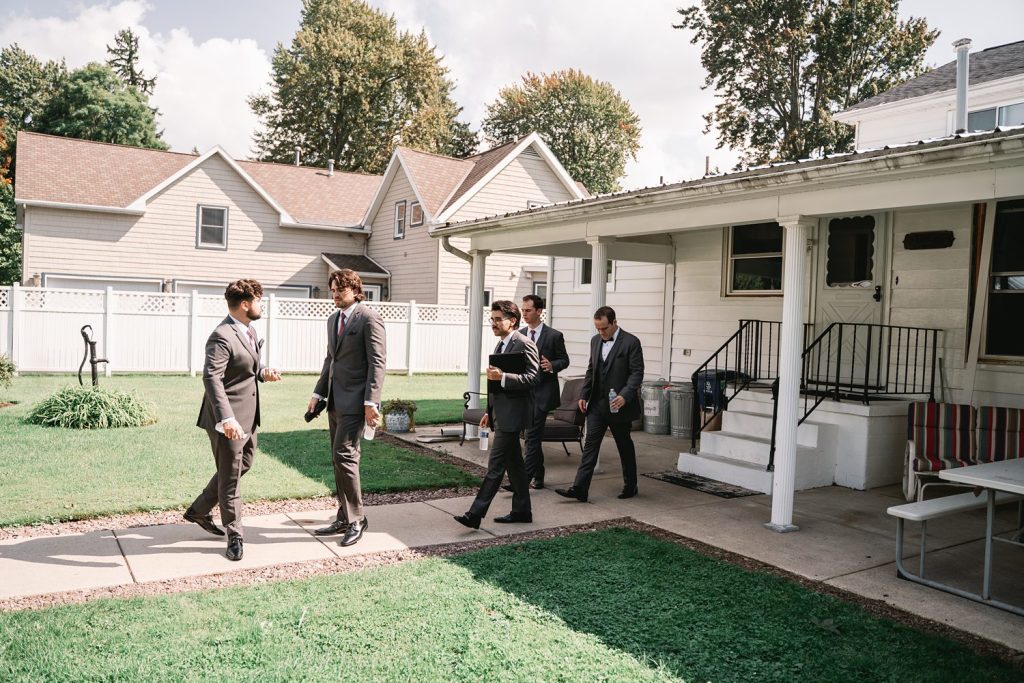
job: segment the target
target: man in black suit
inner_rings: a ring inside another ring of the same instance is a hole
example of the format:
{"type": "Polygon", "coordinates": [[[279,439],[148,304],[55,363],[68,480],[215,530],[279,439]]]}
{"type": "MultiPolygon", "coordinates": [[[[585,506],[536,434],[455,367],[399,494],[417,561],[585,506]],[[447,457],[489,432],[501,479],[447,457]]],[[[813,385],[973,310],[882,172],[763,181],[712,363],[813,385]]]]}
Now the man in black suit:
{"type": "Polygon", "coordinates": [[[461,524],[474,529],[478,528],[500,486],[507,469],[513,492],[512,513],[493,519],[499,523],[532,523],[528,481],[518,434],[530,425],[534,409],[533,387],[539,379],[539,357],[537,346],[526,337],[515,332],[522,316],[514,301],[503,300],[492,303],[490,320],[492,331],[500,339],[494,354],[525,353],[526,367],[523,373],[504,372],[495,366],[487,367],[488,389],[488,402],[487,411],[480,423],[481,428],[492,427],[493,437],[487,471],[479,491],[468,512],[453,518],[461,524]]]}
{"type": "Polygon", "coordinates": [[[623,471],[624,487],[618,498],[630,498],[638,494],[635,449],[630,433],[631,423],[642,414],[639,392],[644,375],[644,363],[640,341],[637,337],[618,327],[615,312],[611,307],[603,306],[594,313],[594,324],[598,334],[592,338],[589,363],[579,402],[580,409],[586,413],[586,436],[583,455],[573,486],[568,489],[556,489],[557,494],[584,502],[588,500],[589,488],[605,432],[610,427],[617,447],[623,471]],[[616,393],[615,399],[610,401],[610,389],[616,393]]]}
{"type": "Polygon", "coordinates": [[[525,431],[525,463],[528,480],[532,480],[532,489],[543,489],[545,470],[541,439],[548,413],[558,407],[560,398],[558,373],[568,368],[569,360],[563,334],[541,321],[546,302],[539,295],[531,294],[523,297],[521,312],[525,325],[518,331],[537,345],[540,358],[540,377],[533,389],[534,401],[534,410],[532,422],[525,431]]]}

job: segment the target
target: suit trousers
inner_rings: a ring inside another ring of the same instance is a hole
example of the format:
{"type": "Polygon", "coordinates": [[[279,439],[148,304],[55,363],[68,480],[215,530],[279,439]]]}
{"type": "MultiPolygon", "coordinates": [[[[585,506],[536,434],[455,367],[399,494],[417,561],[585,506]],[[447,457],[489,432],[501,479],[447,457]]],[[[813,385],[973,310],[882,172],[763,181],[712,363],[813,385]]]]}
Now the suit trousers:
{"type": "Polygon", "coordinates": [[[219,503],[221,521],[228,537],[243,537],[241,517],[240,479],[251,467],[257,442],[255,430],[251,430],[248,440],[232,440],[213,429],[207,429],[217,470],[204,489],[191,505],[192,511],[201,516],[209,515],[219,503]]]}
{"type": "Polygon", "coordinates": [[[588,495],[592,477],[596,467],[601,446],[606,430],[610,427],[617,448],[621,464],[625,488],[635,488],[637,484],[637,472],[635,448],[631,436],[631,421],[618,415],[613,420],[606,404],[597,406],[586,414],[586,435],[581,463],[578,469],[573,487],[579,494],[588,495]]]}
{"type": "Polygon", "coordinates": [[[527,480],[534,479],[543,482],[545,473],[543,447],[541,441],[548,414],[543,408],[535,407],[531,425],[525,429],[524,435],[525,464],[527,480]]]}
{"type": "Polygon", "coordinates": [[[488,464],[488,469],[479,491],[470,508],[469,516],[480,519],[485,516],[492,501],[499,490],[506,471],[513,489],[512,509],[511,513],[515,517],[532,515],[527,477],[518,432],[504,431],[494,431],[488,464]]]}
{"type": "Polygon", "coordinates": [[[365,414],[338,414],[333,411],[328,411],[329,425],[332,447],[332,460],[339,506],[336,519],[349,523],[363,520],[360,473],[361,445],[361,435],[365,421],[365,414]]]}

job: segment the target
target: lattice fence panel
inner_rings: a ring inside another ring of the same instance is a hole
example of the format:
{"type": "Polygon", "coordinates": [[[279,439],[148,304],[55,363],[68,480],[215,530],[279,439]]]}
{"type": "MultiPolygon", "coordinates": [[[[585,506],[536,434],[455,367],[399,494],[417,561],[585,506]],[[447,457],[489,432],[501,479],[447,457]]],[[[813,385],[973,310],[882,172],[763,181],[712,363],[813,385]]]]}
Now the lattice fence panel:
{"type": "Polygon", "coordinates": [[[374,302],[366,305],[368,305],[376,310],[381,316],[384,322],[404,322],[408,321],[408,314],[409,306],[406,304],[399,304],[379,302],[374,302]]]}
{"type": "Polygon", "coordinates": [[[158,314],[187,315],[190,309],[191,301],[190,295],[172,294],[125,293],[115,293],[113,304],[114,312],[128,314],[158,314]]]}
{"type": "Polygon", "coordinates": [[[11,288],[0,288],[0,310],[5,310],[10,308],[11,302],[11,288]]]}
{"type": "Polygon", "coordinates": [[[417,323],[424,323],[453,324],[468,324],[469,320],[469,311],[468,307],[458,307],[425,305],[417,307],[417,323]]]}
{"type": "Polygon", "coordinates": [[[85,313],[103,313],[105,292],[74,290],[48,289],[22,289],[22,310],[53,311],[61,311],[85,313]]]}
{"type": "Polygon", "coordinates": [[[325,319],[337,308],[332,300],[286,299],[275,298],[276,307],[273,315],[288,318],[304,318],[325,319]]]}
{"type": "Polygon", "coordinates": [[[198,315],[203,316],[226,315],[227,311],[226,302],[223,296],[211,295],[202,295],[198,297],[198,315]]]}

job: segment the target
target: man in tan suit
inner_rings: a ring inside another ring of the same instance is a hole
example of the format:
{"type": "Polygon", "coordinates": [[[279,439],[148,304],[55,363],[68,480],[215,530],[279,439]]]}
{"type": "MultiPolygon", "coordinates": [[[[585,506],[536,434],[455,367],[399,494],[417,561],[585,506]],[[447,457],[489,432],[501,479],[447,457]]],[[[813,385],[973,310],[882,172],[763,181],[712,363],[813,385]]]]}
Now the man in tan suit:
{"type": "Polygon", "coordinates": [[[327,351],[322,371],[307,409],[312,413],[320,400],[326,399],[332,448],[332,455],[339,508],[334,523],[313,532],[320,536],[344,533],[339,545],[350,546],[359,541],[367,527],[362,505],[360,476],[361,436],[365,425],[375,427],[380,419],[379,407],[386,366],[386,348],[384,324],[379,314],[362,303],[364,298],[360,276],[348,268],[330,273],[329,284],[333,299],[338,310],[327,319],[327,351]]]}
{"type": "Polygon", "coordinates": [[[185,519],[216,535],[227,535],[227,559],[236,561],[243,558],[243,532],[241,521],[240,479],[250,468],[257,443],[256,431],[260,423],[259,398],[259,382],[280,380],[280,372],[263,366],[260,360],[260,345],[251,323],[262,316],[262,287],[257,280],[239,280],[228,285],[225,294],[230,314],[214,329],[206,344],[203,380],[205,390],[197,425],[206,430],[210,440],[217,471],[202,492],[183,515],[185,519]],[[214,524],[210,512],[219,504],[223,531],[214,524]]]}

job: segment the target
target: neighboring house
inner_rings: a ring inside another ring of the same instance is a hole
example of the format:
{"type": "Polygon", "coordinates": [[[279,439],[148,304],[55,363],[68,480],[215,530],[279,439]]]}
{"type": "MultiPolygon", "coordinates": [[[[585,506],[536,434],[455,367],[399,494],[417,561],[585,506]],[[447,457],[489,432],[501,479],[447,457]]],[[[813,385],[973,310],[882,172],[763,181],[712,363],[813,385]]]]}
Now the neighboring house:
{"type": "MultiPolygon", "coordinates": [[[[774,494],[772,524],[782,529],[791,523],[793,489],[833,484],[862,489],[899,482],[904,464],[907,400],[934,398],[977,405],[1024,406],[1024,340],[1016,326],[1024,316],[1024,126],[946,137],[912,144],[905,137],[892,147],[779,164],[685,182],[617,193],[512,214],[451,223],[435,228],[435,235],[471,240],[477,250],[556,255],[549,315],[565,335],[572,362],[566,376],[585,371],[592,310],[606,303],[617,309],[622,327],[642,338],[649,378],[685,382],[709,360],[723,371],[740,369],[764,384],[740,392],[729,405],[721,431],[701,434],[699,453],[690,453],[690,440],[679,440],[679,469],[774,494]],[[778,450],[769,466],[773,399],[766,385],[780,380],[778,450]],[[781,320],[808,325],[802,333],[780,334],[781,320]],[[590,263],[607,263],[607,285],[603,284],[590,263]]],[[[1011,102],[1015,79],[992,76],[1009,85],[1011,102]]]]}
{"type": "MultiPolygon", "coordinates": [[[[584,190],[575,183],[536,133],[465,159],[455,159],[400,147],[395,151],[364,222],[372,228],[367,254],[388,267],[392,275],[391,300],[448,305],[469,304],[469,264],[461,257],[444,249],[442,241],[432,237],[432,227],[449,222],[522,210],[588,196],[584,190]]],[[[544,256],[495,253],[489,258],[483,305],[499,299],[519,299],[530,292],[546,295],[548,260],[544,256]]],[[[451,240],[456,252],[470,248],[467,240],[451,240]]]]}
{"type": "MultiPolygon", "coordinates": [[[[863,101],[836,115],[835,120],[856,126],[855,148],[864,149],[950,135],[957,131],[955,122],[957,61],[953,61],[889,90],[863,101]]],[[[966,130],[976,132],[1024,124],[1024,40],[983,50],[970,55],[966,130]]],[[[968,49],[970,44],[967,40],[962,49],[968,49]]]]}
{"type": "Polygon", "coordinates": [[[243,277],[259,278],[269,292],[297,298],[324,295],[329,271],[351,256],[378,289],[386,285],[388,272],[364,255],[368,233],[360,219],[381,181],[379,176],[328,172],[323,169],[235,160],[218,147],[198,156],[21,132],[17,137],[18,165],[15,199],[24,233],[23,282],[28,285],[71,288],[101,288],[110,286],[120,290],[222,293],[226,282],[243,277]],[[335,256],[330,263],[322,254],[335,256]]]}

